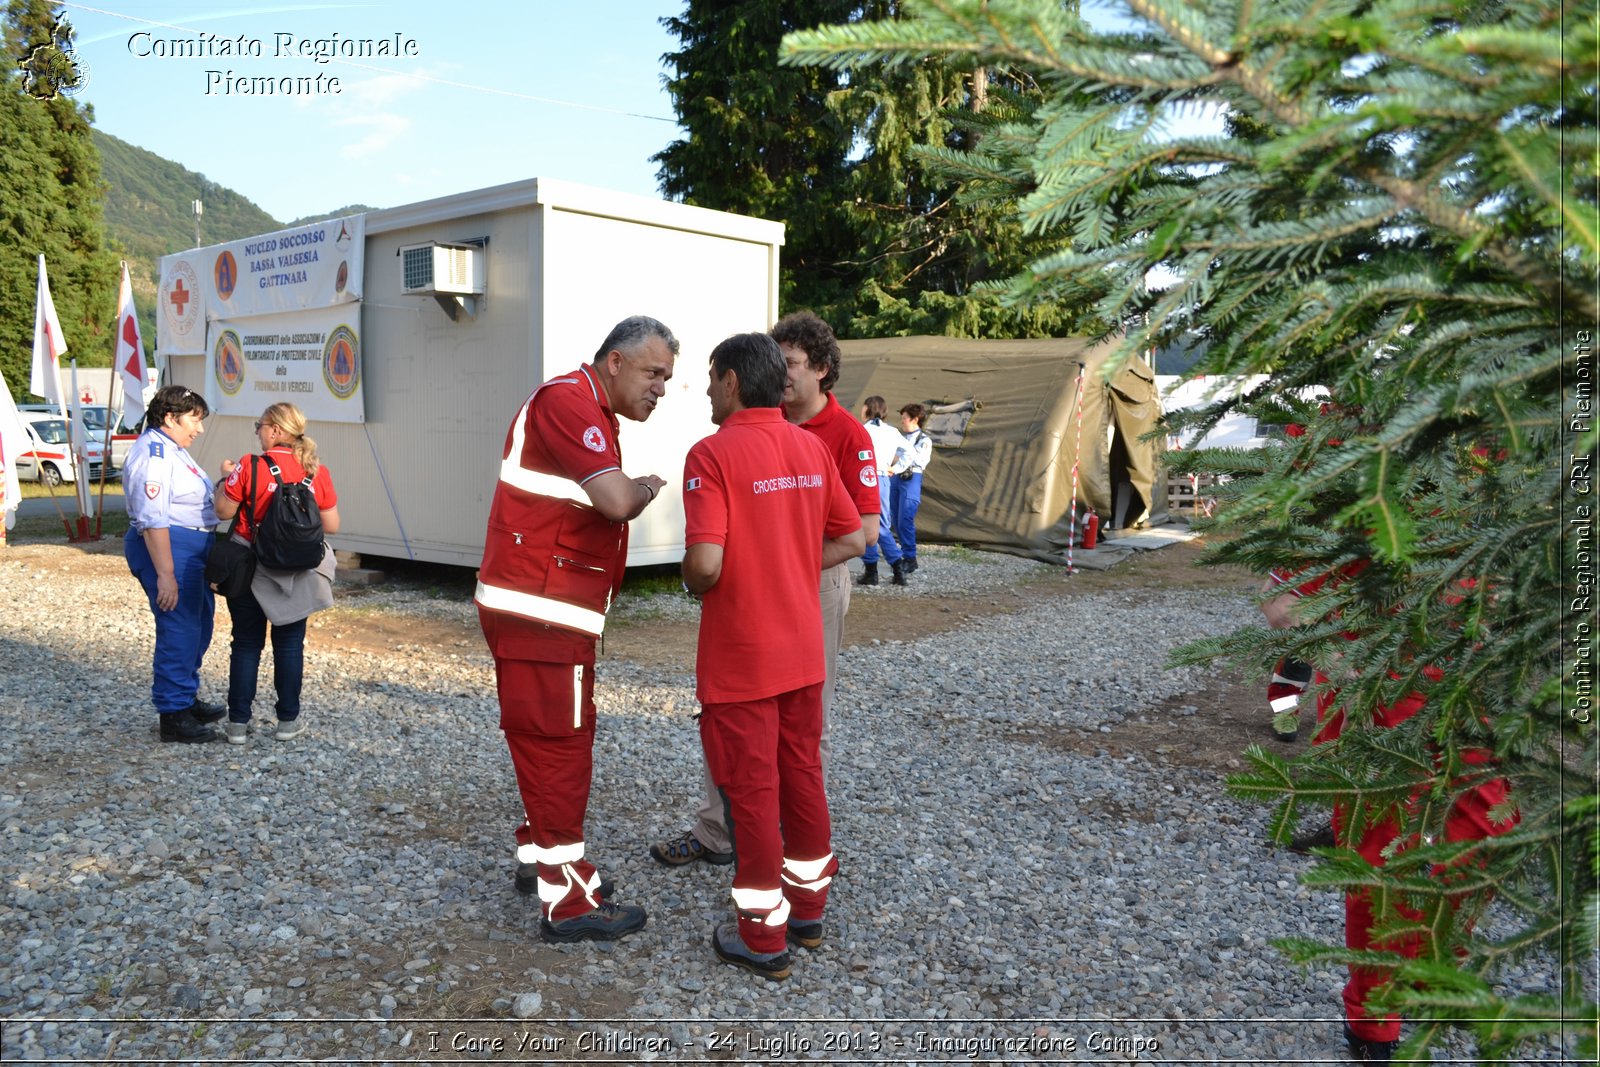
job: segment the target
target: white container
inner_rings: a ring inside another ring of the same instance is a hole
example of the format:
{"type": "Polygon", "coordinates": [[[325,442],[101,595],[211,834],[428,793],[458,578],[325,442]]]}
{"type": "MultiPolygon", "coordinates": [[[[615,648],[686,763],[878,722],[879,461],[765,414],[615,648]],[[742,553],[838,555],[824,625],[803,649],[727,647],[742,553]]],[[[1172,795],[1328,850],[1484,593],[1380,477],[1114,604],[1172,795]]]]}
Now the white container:
{"type": "MultiPolygon", "coordinates": [[[[653,315],[674,331],[682,347],[666,396],[646,424],[622,420],[621,446],[626,474],[659,474],[669,485],[631,528],[629,565],[677,562],[683,555],[682,465],[689,447],[713,430],[707,396],[707,359],[714,345],[732,333],[766,330],[776,318],[782,224],[545,179],[535,179],[369,213],[366,217],[361,342],[366,423],[313,422],[309,431],[335,478],[342,523],[334,547],[368,554],[477,567],[481,561],[487,517],[509,423],[536,384],[588,362],[613,325],[631,314],[653,315]],[[428,244],[481,249],[481,294],[449,295],[449,289],[408,293],[399,250],[428,244]]],[[[257,448],[250,417],[215,416],[191,452],[215,478],[220,462],[257,448]]],[[[204,390],[205,357],[163,355],[173,382],[204,390]]]]}

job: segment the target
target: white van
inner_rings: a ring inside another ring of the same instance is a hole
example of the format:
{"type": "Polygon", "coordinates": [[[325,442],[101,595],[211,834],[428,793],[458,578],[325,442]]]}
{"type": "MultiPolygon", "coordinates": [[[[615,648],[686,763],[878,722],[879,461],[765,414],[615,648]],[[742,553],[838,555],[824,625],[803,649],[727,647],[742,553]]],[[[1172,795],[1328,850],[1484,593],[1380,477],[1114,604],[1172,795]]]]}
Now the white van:
{"type": "MultiPolygon", "coordinates": [[[[121,420],[120,411],[117,415],[118,421],[110,434],[112,468],[119,471],[125,467],[127,455],[140,433],[143,423],[130,427],[121,420]]],[[[109,415],[107,407],[103,405],[84,405],[83,410],[84,420],[91,438],[103,445],[106,438],[106,425],[109,415]]]]}
{"type": "MultiPolygon", "coordinates": [[[[40,481],[52,486],[75,481],[78,473],[69,448],[66,421],[54,414],[21,410],[19,414],[31,448],[17,457],[16,468],[19,480],[40,481]]],[[[86,444],[87,476],[91,482],[100,480],[105,448],[101,442],[92,440],[86,444]]],[[[116,470],[108,470],[105,475],[109,478],[117,476],[116,470]]]]}

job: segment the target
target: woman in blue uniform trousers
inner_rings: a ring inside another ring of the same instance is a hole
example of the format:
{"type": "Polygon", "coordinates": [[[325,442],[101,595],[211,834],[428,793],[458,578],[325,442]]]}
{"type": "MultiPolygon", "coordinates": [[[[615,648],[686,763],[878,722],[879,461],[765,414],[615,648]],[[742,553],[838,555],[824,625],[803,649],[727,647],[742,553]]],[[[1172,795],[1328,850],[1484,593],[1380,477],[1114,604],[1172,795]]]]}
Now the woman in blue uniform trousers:
{"type": "Polygon", "coordinates": [[[203,420],[211,413],[202,395],[178,385],[158,389],[147,407],[147,428],[130,450],[123,476],[130,527],[125,538],[125,555],[132,573],[141,582],[155,619],[156,631],[151,696],[160,721],[159,735],[163,742],[197,743],[215,740],[215,732],[207,724],[221,718],[226,709],[198,700],[200,665],[212,637],[215,597],[203,574],[217,516],[212,502],[213,484],[187,450],[204,430],[203,420]]]}
{"type": "Polygon", "coordinates": [[[891,487],[891,500],[893,529],[902,554],[902,572],[908,576],[917,570],[916,516],[920,506],[924,471],[932,459],[933,441],[921,428],[926,412],[924,405],[910,402],[900,409],[900,426],[906,443],[890,469],[896,478],[891,487]]]}

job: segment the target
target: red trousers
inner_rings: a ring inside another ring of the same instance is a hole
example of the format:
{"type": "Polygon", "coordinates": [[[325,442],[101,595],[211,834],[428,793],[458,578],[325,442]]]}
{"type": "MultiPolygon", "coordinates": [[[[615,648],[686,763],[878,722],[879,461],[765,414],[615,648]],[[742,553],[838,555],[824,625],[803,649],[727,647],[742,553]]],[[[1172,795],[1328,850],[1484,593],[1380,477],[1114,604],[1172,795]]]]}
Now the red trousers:
{"type": "Polygon", "coordinates": [[[538,864],[539,894],[545,919],[555,922],[585,914],[598,905],[599,873],[584,857],[584,823],[590,790],[596,713],[593,697],[593,655],[587,663],[555,663],[495,657],[501,720],[522,797],[525,819],[515,832],[518,862],[538,864]]]}
{"type": "Polygon", "coordinates": [[[699,724],[710,776],[724,797],[737,861],[732,892],[743,942],[755,952],[777,952],[785,949],[787,920],[816,921],[823,915],[830,881],[839,867],[830,847],[830,823],[819,754],[822,719],[821,696],[822,682],[754,702],[704,704],[699,724]]]}
{"type": "MultiPolygon", "coordinates": [[[[1490,819],[1489,810],[1508,799],[1508,783],[1498,778],[1462,794],[1445,818],[1446,842],[1480,840],[1509,831],[1516,819],[1497,824],[1490,819]]],[[[1364,1008],[1369,997],[1390,978],[1390,970],[1351,965],[1343,996],[1346,1016],[1351,1032],[1365,1041],[1389,1041],[1399,1038],[1401,1025],[1399,1015],[1370,1016],[1364,1008]]],[[[1375,919],[1369,891],[1347,892],[1345,940],[1349,949],[1377,949],[1415,959],[1426,946],[1420,933],[1386,941],[1375,940],[1371,934],[1375,919]]],[[[1385,851],[1398,836],[1399,826],[1393,818],[1370,826],[1357,841],[1349,841],[1347,812],[1337,804],[1333,813],[1337,843],[1354,850],[1376,868],[1386,864],[1385,851]]],[[[1343,727],[1344,713],[1333,706],[1334,694],[1325,691],[1319,700],[1319,719],[1323,722],[1315,740],[1320,743],[1335,739],[1343,727]]],[[[1380,726],[1391,727],[1414,715],[1424,705],[1421,694],[1411,694],[1391,706],[1379,708],[1375,720],[1380,726]]],[[[1401,904],[1400,911],[1410,919],[1420,919],[1422,914],[1401,904]]],[[[1448,878],[1448,871],[1436,867],[1435,876],[1448,878]]],[[[1319,671],[1316,681],[1320,685],[1327,681],[1319,671]]]]}
{"type": "MultiPolygon", "coordinates": [[[[1445,838],[1447,842],[1479,840],[1508,831],[1515,822],[1493,823],[1488,814],[1491,808],[1505,801],[1508,794],[1507,782],[1500,778],[1463,794],[1446,817],[1445,838]]],[[[1353,1034],[1370,1042],[1394,1040],[1400,1035],[1400,1017],[1392,1014],[1377,1018],[1368,1015],[1364,1007],[1371,993],[1386,982],[1391,974],[1383,968],[1352,967],[1343,994],[1346,1016],[1353,1034]]],[[[1419,933],[1388,941],[1375,941],[1371,933],[1375,917],[1368,891],[1346,894],[1346,945],[1353,949],[1375,949],[1397,953],[1413,960],[1421,954],[1425,943],[1419,933]]],[[[1397,838],[1398,826],[1392,819],[1370,827],[1352,847],[1375,868],[1385,865],[1384,850],[1397,838]]],[[[1344,829],[1348,824],[1342,811],[1335,810],[1335,826],[1341,844],[1350,848],[1344,829]]],[[[1422,919],[1421,913],[1402,905],[1399,910],[1410,919],[1422,919]]],[[[1448,872],[1436,867],[1435,876],[1448,878],[1448,872]]]]}

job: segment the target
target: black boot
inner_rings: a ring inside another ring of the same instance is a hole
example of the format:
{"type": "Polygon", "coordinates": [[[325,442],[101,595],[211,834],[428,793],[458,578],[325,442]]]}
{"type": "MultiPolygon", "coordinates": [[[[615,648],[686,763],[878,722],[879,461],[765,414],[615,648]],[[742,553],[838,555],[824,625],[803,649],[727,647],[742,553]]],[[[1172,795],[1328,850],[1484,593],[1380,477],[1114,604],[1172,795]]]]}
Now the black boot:
{"type": "Polygon", "coordinates": [[[1361,1063],[1390,1063],[1399,1042],[1398,1040],[1379,1041],[1358,1038],[1346,1022],[1344,1033],[1348,1048],[1353,1059],[1361,1063]]]}
{"type": "Polygon", "coordinates": [[[906,556],[902,558],[902,562],[905,574],[908,575],[915,573],[918,568],[915,556],[906,556]]]}
{"type": "Polygon", "coordinates": [[[906,568],[903,560],[892,562],[891,566],[893,574],[892,579],[892,584],[898,586],[903,586],[907,584],[906,579],[906,568]]]}
{"type": "Polygon", "coordinates": [[[876,563],[865,563],[862,576],[857,580],[857,584],[863,586],[875,586],[879,584],[878,568],[876,563]]]}
{"type": "Polygon", "coordinates": [[[197,698],[187,711],[198,724],[205,725],[218,721],[227,713],[226,707],[201,700],[197,698]]]}
{"type": "Polygon", "coordinates": [[[164,742],[203,743],[215,740],[216,736],[214,729],[198,722],[190,711],[185,711],[160,715],[160,740],[164,742]]]}

